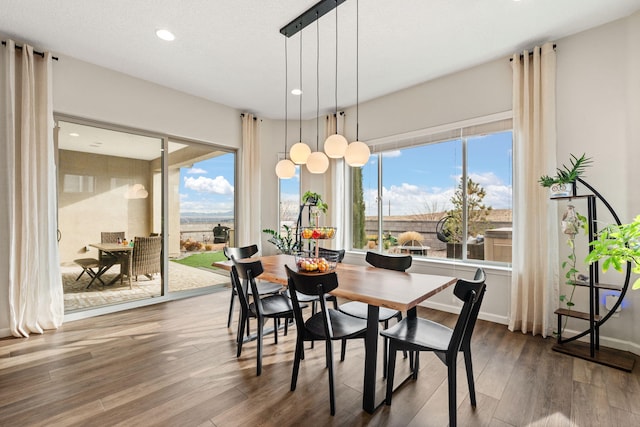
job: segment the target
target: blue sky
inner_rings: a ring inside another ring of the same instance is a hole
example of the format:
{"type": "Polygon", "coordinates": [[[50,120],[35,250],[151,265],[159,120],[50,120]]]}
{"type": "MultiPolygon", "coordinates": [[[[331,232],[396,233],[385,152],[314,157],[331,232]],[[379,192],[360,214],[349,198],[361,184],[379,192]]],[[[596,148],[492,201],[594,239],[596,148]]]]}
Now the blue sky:
{"type": "Polygon", "coordinates": [[[190,168],[181,168],[180,185],[179,189],[181,202],[180,201],[180,212],[213,213],[222,213],[234,210],[234,170],[235,156],[232,152],[196,163],[190,168]]]}
{"type": "MultiPolygon", "coordinates": [[[[391,151],[383,153],[383,187],[384,215],[403,215],[442,212],[452,207],[450,201],[460,181],[462,170],[462,142],[458,140],[391,151]]],[[[511,158],[512,150],[511,131],[484,136],[468,138],[468,174],[471,179],[481,185],[487,192],[484,202],[495,209],[510,209],[512,180],[511,158]]],[[[363,181],[366,215],[377,215],[377,156],[372,156],[363,171],[363,181]]]]}

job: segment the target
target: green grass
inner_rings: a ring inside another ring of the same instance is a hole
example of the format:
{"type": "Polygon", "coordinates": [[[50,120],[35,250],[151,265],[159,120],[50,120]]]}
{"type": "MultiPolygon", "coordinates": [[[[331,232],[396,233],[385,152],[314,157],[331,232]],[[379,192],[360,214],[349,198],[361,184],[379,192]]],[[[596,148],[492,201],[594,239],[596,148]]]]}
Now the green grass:
{"type": "Polygon", "coordinates": [[[214,270],[219,269],[211,266],[212,263],[218,261],[223,261],[227,259],[222,251],[218,251],[216,252],[211,252],[195,253],[191,255],[181,259],[173,260],[171,261],[178,263],[188,266],[198,268],[206,268],[214,270]]]}

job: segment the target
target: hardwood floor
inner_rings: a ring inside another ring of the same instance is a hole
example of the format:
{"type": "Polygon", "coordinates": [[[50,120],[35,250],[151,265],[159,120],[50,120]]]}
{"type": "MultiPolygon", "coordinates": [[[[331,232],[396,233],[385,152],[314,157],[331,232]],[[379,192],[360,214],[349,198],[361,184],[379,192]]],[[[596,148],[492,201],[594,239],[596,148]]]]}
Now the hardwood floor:
{"type": "MultiPolygon", "coordinates": [[[[360,426],[447,426],[447,387],[445,366],[431,354],[421,355],[421,374],[416,382],[411,381],[397,392],[391,407],[382,406],[372,416],[361,410],[364,348],[361,342],[350,342],[345,362],[339,362],[339,345],[335,346],[337,416],[329,416],[328,384],[323,345],[305,351],[295,392],[289,392],[295,337],[295,327],[274,346],[271,334],[265,337],[262,377],[255,377],[255,341],[245,344],[241,358],[235,358],[235,321],[232,329],[225,328],[229,294],[225,292],[67,323],[58,330],[24,339],[0,339],[0,426],[136,426],[286,426],[309,425],[360,426]]],[[[505,326],[479,321],[473,339],[472,349],[478,402],[476,410],[471,409],[461,357],[458,372],[458,422],[460,426],[640,426],[640,385],[638,369],[627,373],[551,351],[554,340],[508,332],[505,326]]],[[[450,324],[456,320],[454,315],[421,308],[419,315],[450,324]]],[[[384,383],[381,377],[377,396],[382,400],[384,383]]],[[[399,369],[406,369],[407,361],[399,358],[399,369]]]]}

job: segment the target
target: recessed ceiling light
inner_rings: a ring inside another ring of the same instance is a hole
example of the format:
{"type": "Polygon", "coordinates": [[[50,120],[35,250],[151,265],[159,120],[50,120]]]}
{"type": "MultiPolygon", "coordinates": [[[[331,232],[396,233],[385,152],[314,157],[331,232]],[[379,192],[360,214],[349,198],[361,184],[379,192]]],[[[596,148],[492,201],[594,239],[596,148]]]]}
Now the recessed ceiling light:
{"type": "Polygon", "coordinates": [[[80,135],[77,133],[73,132],[68,134],[70,135],[68,136],[77,137],[80,135]]]}
{"type": "Polygon", "coordinates": [[[302,90],[300,89],[294,89],[290,92],[294,95],[297,95],[298,96],[302,94],[302,90]]]}
{"type": "Polygon", "coordinates": [[[160,29],[156,31],[157,38],[158,37],[163,40],[168,41],[172,41],[175,39],[175,35],[171,32],[168,30],[164,29],[160,29]]]}

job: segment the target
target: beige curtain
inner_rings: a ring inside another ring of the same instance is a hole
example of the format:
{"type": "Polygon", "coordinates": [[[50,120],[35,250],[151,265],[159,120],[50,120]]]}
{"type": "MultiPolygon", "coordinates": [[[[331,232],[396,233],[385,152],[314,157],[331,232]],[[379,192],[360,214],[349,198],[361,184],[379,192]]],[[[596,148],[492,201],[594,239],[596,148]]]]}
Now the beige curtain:
{"type": "MultiPolygon", "coordinates": [[[[328,224],[337,228],[335,237],[331,242],[332,247],[338,249],[342,249],[346,248],[345,236],[344,232],[347,226],[345,205],[347,206],[345,198],[346,190],[345,185],[345,168],[343,159],[330,159],[330,165],[326,175],[325,187],[327,190],[326,200],[329,205],[329,214],[327,217],[328,224]]],[[[340,134],[344,135],[344,112],[339,112],[337,116],[333,114],[326,115],[325,126],[325,138],[336,133],[336,128],[340,134]]]]}
{"type": "Polygon", "coordinates": [[[555,52],[552,44],[544,44],[542,48],[536,47],[531,55],[526,51],[521,55],[517,54],[512,57],[513,79],[514,144],[514,168],[516,172],[513,200],[514,224],[511,306],[509,321],[509,330],[520,330],[524,333],[540,334],[545,337],[551,334],[556,323],[553,312],[557,306],[559,284],[558,247],[559,239],[557,205],[550,202],[547,192],[537,182],[541,175],[554,173],[556,166],[556,136],[555,85],[556,63],[555,52]]]}
{"type": "Polygon", "coordinates": [[[261,239],[261,193],[260,179],[261,175],[260,158],[260,135],[261,121],[250,114],[244,113],[242,117],[242,150],[239,176],[240,180],[240,188],[238,200],[238,221],[237,246],[244,246],[252,244],[259,244],[261,239]]]}
{"type": "Polygon", "coordinates": [[[25,337],[32,333],[43,333],[43,329],[54,329],[61,325],[64,317],[64,306],[57,238],[56,173],[53,134],[54,125],[52,109],[52,58],[50,53],[45,53],[43,57],[35,55],[32,46],[23,45],[20,52],[13,41],[8,40],[0,55],[0,160],[2,175],[0,182],[0,198],[6,201],[0,212],[0,250],[2,261],[0,265],[0,290],[7,293],[0,301],[8,301],[8,313],[11,332],[15,337],[25,337]]]}

